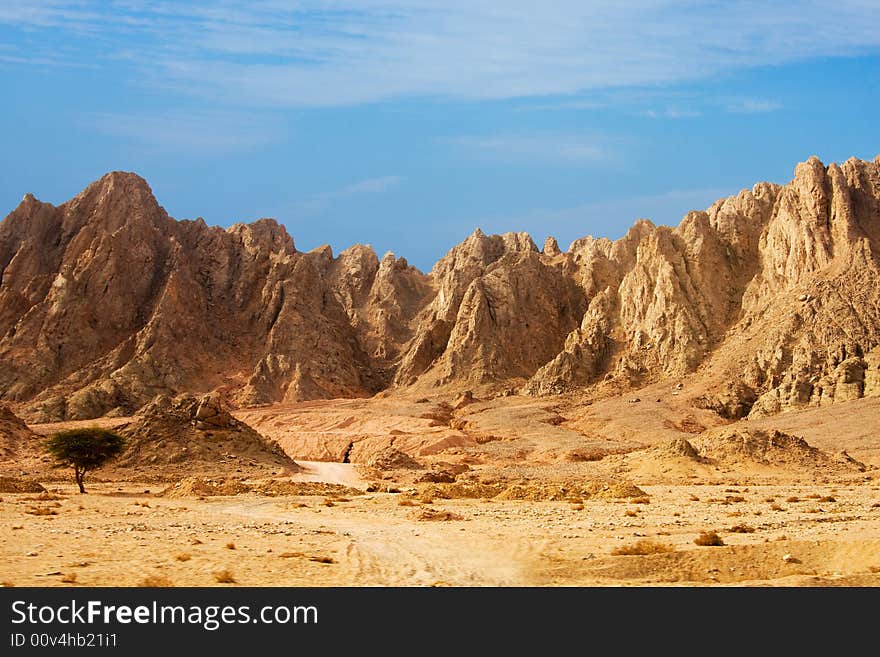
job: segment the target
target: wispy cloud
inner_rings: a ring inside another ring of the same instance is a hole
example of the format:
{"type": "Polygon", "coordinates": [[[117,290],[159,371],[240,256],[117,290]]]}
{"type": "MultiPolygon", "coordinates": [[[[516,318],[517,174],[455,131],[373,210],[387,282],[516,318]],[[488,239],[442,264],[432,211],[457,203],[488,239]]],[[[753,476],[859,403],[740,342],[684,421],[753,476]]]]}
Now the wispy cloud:
{"type": "Polygon", "coordinates": [[[387,191],[401,183],[405,178],[395,175],[366,179],[351,184],[324,196],[326,197],[335,198],[361,194],[366,194],[381,193],[387,191]]]}
{"type": "Polygon", "coordinates": [[[126,62],[128,82],[156,85],[182,93],[246,105],[300,107],[348,105],[406,97],[489,99],[566,95],[611,88],[665,85],[704,78],[731,70],[880,51],[880,15],[873,1],[838,0],[830,12],[826,1],[804,0],[794,11],[787,5],[746,0],[706,3],[678,0],[598,1],[552,0],[537,8],[525,0],[304,0],[294,3],[271,0],[241,0],[173,2],[74,0],[0,0],[0,23],[17,30],[28,42],[27,57],[51,62],[61,42],[81,61],[126,62]]]}
{"type": "Polygon", "coordinates": [[[402,176],[396,175],[380,176],[356,181],[342,187],[325,192],[314,194],[302,199],[284,205],[274,210],[277,216],[288,218],[300,219],[317,215],[327,211],[335,203],[343,199],[365,195],[375,195],[388,192],[398,186],[406,179],[402,176]]]}
{"type": "Polygon", "coordinates": [[[649,118],[662,119],[678,119],[695,118],[703,115],[700,110],[693,108],[666,107],[661,109],[649,109],[644,111],[643,115],[649,118]]]}
{"type": "Polygon", "coordinates": [[[749,98],[739,99],[727,103],[726,108],[727,112],[742,114],[752,114],[772,112],[783,109],[783,103],[774,100],[749,98]]]}
{"type": "Polygon", "coordinates": [[[521,106],[518,109],[522,111],[574,111],[604,109],[610,106],[609,100],[595,99],[577,99],[575,100],[560,100],[555,102],[535,103],[521,106]]]}
{"type": "Polygon", "coordinates": [[[505,134],[474,136],[460,136],[443,139],[444,141],[464,151],[470,156],[515,163],[574,164],[607,161],[616,155],[608,146],[605,140],[587,135],[573,134],[537,134],[505,134]]]}
{"type": "Polygon", "coordinates": [[[268,117],[259,117],[251,113],[237,113],[222,111],[167,111],[131,113],[92,113],[80,119],[79,124],[81,128],[97,133],[106,135],[142,148],[166,153],[191,154],[209,154],[226,153],[259,146],[277,140],[285,132],[275,119],[268,117]]]}

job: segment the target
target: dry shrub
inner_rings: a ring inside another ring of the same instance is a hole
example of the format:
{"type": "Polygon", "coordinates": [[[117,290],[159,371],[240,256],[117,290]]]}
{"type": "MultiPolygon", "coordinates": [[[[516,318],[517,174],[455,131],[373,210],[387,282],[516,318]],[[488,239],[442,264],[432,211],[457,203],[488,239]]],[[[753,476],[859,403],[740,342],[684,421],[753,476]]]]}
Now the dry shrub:
{"type": "Polygon", "coordinates": [[[76,582],[77,578],[77,573],[68,573],[61,577],[60,581],[64,583],[69,583],[71,584],[76,582]]]}
{"type": "Polygon", "coordinates": [[[138,586],[143,587],[173,587],[174,585],[170,579],[162,575],[152,575],[142,579],[138,586]]]}
{"type": "Polygon", "coordinates": [[[626,510],[625,512],[625,516],[628,517],[637,517],[638,513],[636,510],[626,510]]]}
{"type": "Polygon", "coordinates": [[[769,507],[774,511],[785,511],[785,509],[781,506],[778,504],[774,503],[769,507]]]}
{"type": "Polygon", "coordinates": [[[323,505],[327,507],[331,507],[335,506],[335,504],[333,500],[329,498],[325,498],[322,503],[323,505]]]}
{"type": "Polygon", "coordinates": [[[287,558],[302,557],[305,555],[301,552],[284,552],[279,555],[280,558],[287,558]]]}
{"type": "Polygon", "coordinates": [[[791,503],[796,503],[800,501],[800,499],[796,496],[791,496],[786,499],[786,502],[791,503]]]}
{"type": "Polygon", "coordinates": [[[746,498],[742,496],[738,495],[732,495],[734,496],[728,495],[725,500],[728,503],[738,503],[745,502],[746,498]]]}
{"type": "Polygon", "coordinates": [[[828,496],[819,497],[817,501],[821,503],[832,503],[836,502],[836,498],[830,495],[828,496]]]}
{"type": "Polygon", "coordinates": [[[805,511],[807,513],[820,513],[824,512],[820,509],[816,508],[810,508],[805,511]]]}
{"type": "Polygon", "coordinates": [[[617,556],[647,555],[673,552],[674,548],[670,545],[647,539],[642,539],[631,545],[619,547],[612,550],[611,554],[617,556]]]}
{"type": "Polygon", "coordinates": [[[880,566],[870,566],[868,570],[872,573],[880,573],[880,566]]]}
{"type": "Polygon", "coordinates": [[[700,498],[697,496],[692,494],[692,495],[689,496],[689,500],[692,501],[700,501],[700,498]]]}
{"type": "Polygon", "coordinates": [[[221,583],[236,583],[233,573],[227,569],[213,572],[213,576],[216,582],[221,583]]]}
{"type": "Polygon", "coordinates": [[[714,531],[703,531],[694,541],[695,544],[699,546],[723,546],[725,541],[714,531]]]}
{"type": "Polygon", "coordinates": [[[581,449],[573,450],[564,455],[565,460],[572,462],[593,462],[602,460],[608,453],[607,451],[595,448],[590,449],[581,449]]]}
{"type": "Polygon", "coordinates": [[[729,528],[728,531],[732,533],[755,533],[755,528],[749,525],[745,524],[739,524],[729,528]]]}
{"type": "Polygon", "coordinates": [[[582,503],[576,503],[578,504],[573,504],[571,508],[572,510],[579,511],[584,509],[584,504],[582,503]]]}
{"type": "Polygon", "coordinates": [[[65,500],[68,498],[48,491],[44,491],[37,495],[29,496],[20,498],[21,500],[26,501],[52,501],[65,500]]]}
{"type": "Polygon", "coordinates": [[[234,542],[228,542],[225,547],[230,550],[235,550],[236,548],[236,546],[234,542]]]}
{"type": "Polygon", "coordinates": [[[333,564],[337,562],[333,558],[324,556],[313,556],[309,558],[311,561],[323,564],[333,564]]]}
{"type": "Polygon", "coordinates": [[[451,521],[464,520],[461,515],[448,511],[429,509],[422,509],[414,514],[412,517],[418,521],[451,521]]]}
{"type": "Polygon", "coordinates": [[[764,501],[768,503],[772,503],[775,502],[775,497],[771,496],[767,496],[764,501]]]}
{"type": "Polygon", "coordinates": [[[0,587],[4,587],[6,588],[13,587],[16,585],[12,582],[7,580],[6,581],[0,582],[0,587]]]}
{"type": "Polygon", "coordinates": [[[191,555],[189,553],[183,552],[176,555],[175,558],[177,561],[184,562],[188,561],[191,559],[191,555]]]}
{"type": "Polygon", "coordinates": [[[631,503],[636,504],[649,504],[651,500],[647,497],[638,497],[630,500],[631,503]]]}
{"type": "Polygon", "coordinates": [[[29,507],[25,512],[32,515],[39,516],[53,516],[58,514],[56,510],[48,507],[29,507]]]}

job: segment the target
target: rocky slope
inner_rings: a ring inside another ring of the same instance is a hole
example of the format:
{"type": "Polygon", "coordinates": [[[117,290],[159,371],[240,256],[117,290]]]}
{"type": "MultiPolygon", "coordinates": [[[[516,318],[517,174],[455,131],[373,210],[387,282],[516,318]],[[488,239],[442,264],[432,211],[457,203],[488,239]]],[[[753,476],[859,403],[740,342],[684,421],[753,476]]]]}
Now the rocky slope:
{"type": "Polygon", "coordinates": [[[423,274],[390,254],[380,260],[369,247],[355,246],[334,257],[328,247],[300,253],[283,227],[268,219],[223,230],[197,221],[174,221],[157,203],[146,183],[134,174],[110,173],[58,208],[27,196],[0,226],[0,399],[13,402],[26,419],[41,421],[132,413],[157,394],[216,391],[235,405],[370,395],[387,388],[424,391],[478,389],[484,394],[551,394],[589,388],[595,395],[696,372],[706,391],[694,403],[732,418],[880,394],[880,159],[825,165],[813,158],[797,166],[793,181],[785,186],[763,183],[686,216],[678,227],[656,226],[642,219],[620,240],[580,238],[564,253],[550,237],[540,252],[528,234],[485,235],[478,230],[423,274]]]}
{"type": "Polygon", "coordinates": [[[299,466],[287,456],[276,442],[266,439],[247,424],[233,417],[224,407],[218,394],[212,393],[197,397],[185,393],[176,397],[158,396],[143,408],[139,416],[130,423],[121,426],[116,429],[127,441],[126,449],[110,466],[115,469],[140,470],[142,474],[169,476],[181,476],[195,472],[224,474],[233,471],[241,474],[291,474],[300,470],[299,466]]]}
{"type": "Polygon", "coordinates": [[[43,449],[43,438],[32,431],[23,420],[16,416],[8,406],[0,403],[0,468],[2,464],[13,463],[18,464],[30,460],[41,460],[45,453],[43,449]]]}

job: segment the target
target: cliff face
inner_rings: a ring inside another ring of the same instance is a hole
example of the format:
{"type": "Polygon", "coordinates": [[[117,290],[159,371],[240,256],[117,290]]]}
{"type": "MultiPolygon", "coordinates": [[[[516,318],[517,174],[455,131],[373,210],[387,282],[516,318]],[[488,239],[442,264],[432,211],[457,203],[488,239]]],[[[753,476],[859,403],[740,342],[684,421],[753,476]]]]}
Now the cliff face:
{"type": "Polygon", "coordinates": [[[390,254],[380,260],[370,248],[357,245],[334,257],[328,247],[300,253],[283,227],[267,219],[222,230],[197,221],[174,221],[157,203],[145,182],[134,174],[110,173],[58,208],[27,196],[0,226],[0,399],[11,401],[31,420],[72,419],[133,412],[157,394],[217,391],[237,405],[373,394],[387,388],[481,387],[490,392],[516,388],[535,395],[599,386],[625,387],[694,372],[704,377],[711,391],[699,402],[729,417],[770,412],[880,393],[880,161],[851,160],[826,167],[815,158],[797,166],[793,181],[784,187],[763,183],[685,217],[675,229],[640,221],[619,241],[583,237],[563,253],[551,238],[540,252],[526,233],[487,236],[478,230],[439,261],[427,276],[390,254]]]}

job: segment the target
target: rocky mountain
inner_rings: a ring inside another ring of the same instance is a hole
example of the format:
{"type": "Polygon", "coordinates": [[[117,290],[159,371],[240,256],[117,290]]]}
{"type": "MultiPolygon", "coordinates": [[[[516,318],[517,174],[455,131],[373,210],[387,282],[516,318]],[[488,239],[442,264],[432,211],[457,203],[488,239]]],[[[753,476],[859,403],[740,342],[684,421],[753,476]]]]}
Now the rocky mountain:
{"type": "Polygon", "coordinates": [[[354,248],[334,259],[328,248],[301,254],[283,227],[268,219],[224,229],[207,226],[203,220],[175,221],[159,206],[146,182],[134,174],[115,172],[101,178],[71,200],[55,208],[28,195],[0,226],[0,398],[24,404],[24,413],[30,420],[79,419],[108,414],[128,415],[159,394],[217,390],[237,404],[374,394],[390,381],[389,364],[397,354],[386,343],[407,339],[406,323],[429,289],[419,272],[389,254],[380,264],[369,249],[354,248]]]}
{"type": "Polygon", "coordinates": [[[110,173],[58,208],[29,195],[0,225],[0,396],[32,422],[132,413],[158,394],[218,392],[226,402],[239,406],[320,398],[366,396],[385,390],[478,390],[490,394],[617,390],[694,373],[706,384],[696,403],[727,417],[773,413],[793,406],[828,403],[880,392],[880,159],[825,165],[813,158],[797,166],[788,185],[762,183],[687,216],[674,228],[639,220],[621,240],[579,238],[564,253],[551,237],[540,251],[527,233],[488,236],[477,230],[424,274],[389,253],[380,260],[369,247],[357,245],[335,256],[328,247],[300,253],[283,227],[269,219],[222,229],[196,221],[175,221],[159,206],[145,181],[132,173],[110,173]]]}

